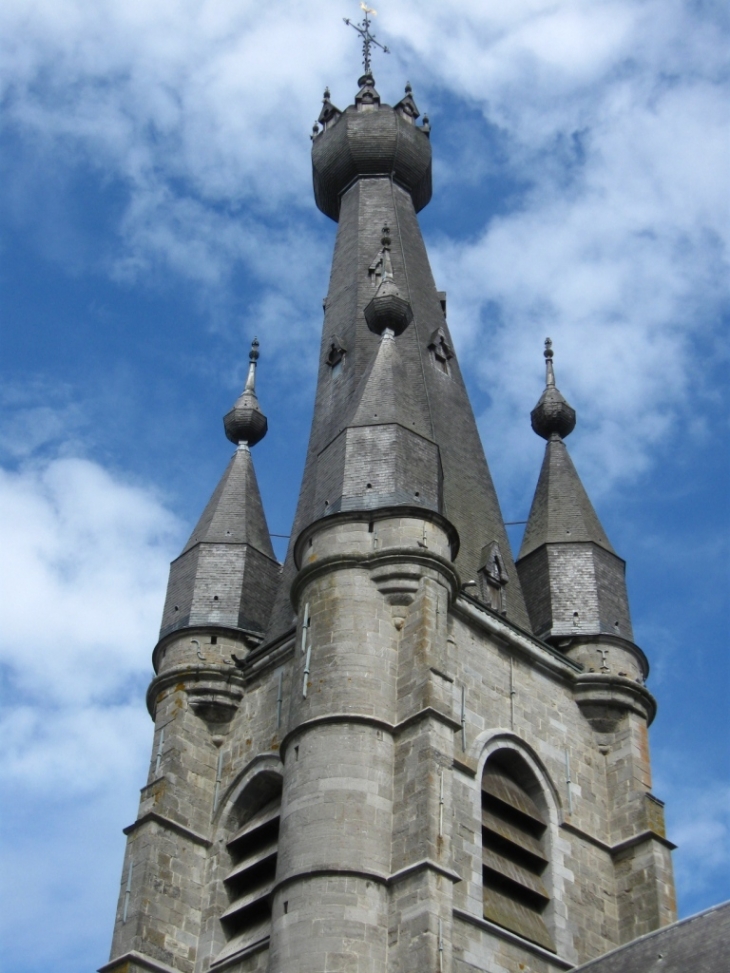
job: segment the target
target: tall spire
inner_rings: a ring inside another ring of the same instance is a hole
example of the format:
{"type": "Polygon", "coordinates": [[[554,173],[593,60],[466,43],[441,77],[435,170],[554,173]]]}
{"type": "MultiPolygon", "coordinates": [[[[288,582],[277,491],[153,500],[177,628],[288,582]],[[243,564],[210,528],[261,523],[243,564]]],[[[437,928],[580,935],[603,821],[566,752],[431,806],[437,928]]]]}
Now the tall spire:
{"type": "Polygon", "coordinates": [[[216,626],[262,634],[267,624],[279,576],[279,568],[272,546],[250,451],[267,433],[267,420],[260,409],[255,390],[255,378],[260,343],[254,338],[249,356],[249,367],[244,389],[232,408],[223,419],[227,438],[237,444],[237,448],[181,554],[172,564],[160,636],[182,628],[216,626]]]}
{"type": "Polygon", "coordinates": [[[532,430],[548,441],[544,459],[517,563],[517,567],[534,631],[540,636],[557,640],[584,635],[610,635],[632,640],[632,633],[625,582],[625,565],[613,549],[576,471],[563,440],[576,426],[576,414],[555,385],[552,343],[549,338],[545,341],[546,387],[531,415],[532,430]]]}
{"type": "MultiPolygon", "coordinates": [[[[419,114],[410,85],[394,107],[381,103],[371,78],[364,78],[353,105],[335,114],[328,108],[326,125],[313,137],[312,156],[315,200],[320,210],[339,224],[327,297],[313,423],[291,544],[313,522],[340,512],[410,504],[449,520],[460,540],[456,566],[464,580],[478,576],[485,549],[497,553],[504,567],[501,577],[507,591],[500,610],[514,623],[529,629],[529,622],[498,502],[445,317],[445,297],[436,288],[416,215],[431,199],[431,147],[428,128],[416,124],[419,114]]],[[[292,546],[275,615],[278,631],[288,626],[292,620],[288,588],[294,575],[292,546]]]]}

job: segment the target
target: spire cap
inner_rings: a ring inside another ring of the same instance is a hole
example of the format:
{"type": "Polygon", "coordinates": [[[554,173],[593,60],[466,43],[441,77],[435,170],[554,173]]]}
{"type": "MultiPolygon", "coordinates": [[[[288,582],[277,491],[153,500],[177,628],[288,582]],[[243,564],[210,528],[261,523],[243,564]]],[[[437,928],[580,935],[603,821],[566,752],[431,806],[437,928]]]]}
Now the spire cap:
{"type": "Polygon", "coordinates": [[[259,339],[254,338],[249,355],[249,369],[244,389],[232,408],[223,418],[225,433],[228,439],[235,444],[239,445],[244,444],[249,447],[253,446],[263,439],[268,429],[267,417],[261,412],[255,390],[255,378],[257,363],[259,356],[259,339]]]}
{"type": "Polygon", "coordinates": [[[546,361],[546,387],[536,406],[531,413],[531,425],[536,434],[547,440],[556,436],[563,440],[574,430],[576,423],[576,412],[565,399],[555,385],[552,342],[548,336],[545,340],[545,349],[543,353],[546,361]]]}

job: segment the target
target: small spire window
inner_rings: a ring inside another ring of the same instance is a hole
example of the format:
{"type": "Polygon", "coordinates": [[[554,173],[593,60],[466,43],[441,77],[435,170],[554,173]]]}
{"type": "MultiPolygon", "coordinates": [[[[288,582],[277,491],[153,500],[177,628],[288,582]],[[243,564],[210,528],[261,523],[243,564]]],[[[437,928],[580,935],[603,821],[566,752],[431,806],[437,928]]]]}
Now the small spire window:
{"type": "Polygon", "coordinates": [[[489,607],[502,614],[506,614],[507,608],[507,601],[506,586],[508,578],[499,546],[495,540],[482,549],[478,574],[478,583],[481,600],[489,607]]]}
{"type": "Polygon", "coordinates": [[[453,352],[447,341],[445,331],[440,327],[432,334],[428,347],[432,357],[432,360],[437,368],[446,375],[450,375],[450,362],[453,357],[453,352]]]}
{"type": "Polygon", "coordinates": [[[337,336],[334,336],[330,343],[325,361],[327,365],[331,370],[331,375],[333,378],[339,375],[342,371],[346,355],[346,350],[337,336]]]}

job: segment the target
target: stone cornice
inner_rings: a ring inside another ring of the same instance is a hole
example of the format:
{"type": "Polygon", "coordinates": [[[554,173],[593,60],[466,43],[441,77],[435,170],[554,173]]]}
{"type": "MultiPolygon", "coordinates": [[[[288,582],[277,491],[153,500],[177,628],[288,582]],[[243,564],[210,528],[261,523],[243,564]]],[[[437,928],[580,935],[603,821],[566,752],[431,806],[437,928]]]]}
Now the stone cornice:
{"type": "Polygon", "coordinates": [[[534,663],[567,681],[571,681],[584,670],[580,665],[567,658],[546,643],[541,642],[512,623],[477,603],[462,592],[452,606],[452,610],[470,623],[475,624],[487,631],[504,646],[515,649],[525,655],[534,663]]]}
{"type": "Polygon", "coordinates": [[[437,720],[455,731],[461,730],[461,724],[448,715],[432,707],[425,707],[396,724],[372,716],[368,714],[344,713],[325,714],[313,717],[303,721],[286,733],[281,742],[279,752],[283,761],[290,742],[298,735],[309,730],[320,726],[346,724],[353,724],[369,726],[395,736],[421,720],[429,718],[437,720]]]}
{"type": "Polygon", "coordinates": [[[303,587],[315,578],[339,570],[350,568],[362,568],[369,570],[393,564],[415,564],[437,571],[448,579],[451,590],[452,600],[457,598],[460,587],[459,575],[451,561],[439,554],[414,547],[390,548],[365,554],[357,552],[332,555],[313,562],[301,568],[292,585],[291,598],[294,609],[298,610],[299,596],[303,587]]]}
{"type": "Polygon", "coordinates": [[[140,817],[132,824],[123,829],[123,833],[128,836],[140,828],[149,823],[156,823],[162,827],[175,832],[189,841],[202,847],[207,848],[212,847],[212,841],[177,822],[154,811],[151,811],[144,814],[140,817]]]}
{"type": "Polygon", "coordinates": [[[188,683],[199,683],[206,680],[212,682],[237,686],[242,692],[245,687],[245,678],[235,665],[219,665],[183,665],[174,667],[153,678],[147,691],[146,700],[148,711],[154,720],[157,699],[160,693],[171,686],[183,683],[186,689],[188,683]]]}
{"type": "Polygon", "coordinates": [[[111,960],[103,966],[98,969],[98,973],[113,973],[117,971],[121,973],[128,973],[130,964],[150,973],[178,973],[180,972],[167,964],[134,950],[132,950],[111,960]]]}
{"type": "Polygon", "coordinates": [[[630,710],[647,720],[647,725],[651,725],[657,710],[657,704],[651,693],[642,685],[626,677],[601,673],[584,673],[575,677],[573,689],[577,704],[582,707],[598,706],[622,710],[630,710]]]}

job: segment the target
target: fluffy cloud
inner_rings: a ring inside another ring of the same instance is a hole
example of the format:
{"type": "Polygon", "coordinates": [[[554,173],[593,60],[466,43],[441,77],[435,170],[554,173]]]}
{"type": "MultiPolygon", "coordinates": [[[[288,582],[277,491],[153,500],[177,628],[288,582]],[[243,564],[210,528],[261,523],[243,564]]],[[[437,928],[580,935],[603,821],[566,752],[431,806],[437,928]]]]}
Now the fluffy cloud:
{"type": "Polygon", "coordinates": [[[8,968],[20,969],[29,956],[51,959],[53,941],[79,949],[78,935],[64,928],[64,906],[49,908],[40,944],[32,916],[64,886],[64,899],[94,918],[93,927],[110,922],[120,849],[94,828],[99,820],[130,823],[119,819],[119,809],[132,820],[135,790],[143,779],[149,752],[150,723],[141,703],[164,594],[168,563],[181,542],[180,525],[150,490],[124,482],[89,460],[61,458],[15,470],[0,470],[0,532],[3,536],[0,665],[3,677],[3,703],[0,729],[4,742],[0,776],[6,806],[4,854],[14,897],[3,906],[8,968]],[[28,818],[45,822],[40,835],[28,826],[28,818]],[[80,822],[88,841],[78,842],[80,822]]]}
{"type": "MultiPolygon", "coordinates": [[[[406,65],[426,98],[443,93],[473,105],[497,134],[501,171],[521,183],[511,208],[468,239],[445,238],[432,250],[440,281],[449,288],[452,324],[492,402],[482,426],[496,453],[510,457],[499,475],[506,485],[522,480],[535,461],[529,448],[506,452],[498,430],[515,429],[508,417],[526,413],[539,392],[539,347],[548,332],[556,342],[560,378],[592,435],[581,447],[602,488],[643,471],[687,404],[688,385],[702,369],[695,338],[715,330],[727,298],[727,106],[724,39],[715,7],[676,0],[586,2],[527,0],[491,9],[476,1],[458,5],[404,2],[384,12],[378,28],[397,53],[377,63],[383,93],[398,90],[406,65]],[[628,423],[632,431],[632,451],[615,446],[628,423]]],[[[251,307],[273,345],[297,361],[316,330],[316,281],[324,279],[328,250],[320,223],[311,219],[306,129],[325,81],[332,83],[335,101],[351,97],[356,40],[339,20],[352,6],[330,0],[313,11],[291,1],[264,8],[251,2],[145,3],[82,0],[16,2],[3,6],[5,123],[36,152],[51,151],[68,166],[77,158],[126,187],[127,203],[117,228],[117,249],[103,256],[110,274],[136,280],[160,267],[197,284],[212,304],[220,304],[238,265],[268,292],[251,307]]],[[[478,151],[484,128],[463,129],[462,146],[438,146],[438,110],[434,137],[444,174],[453,180],[478,178],[478,151]]]]}

